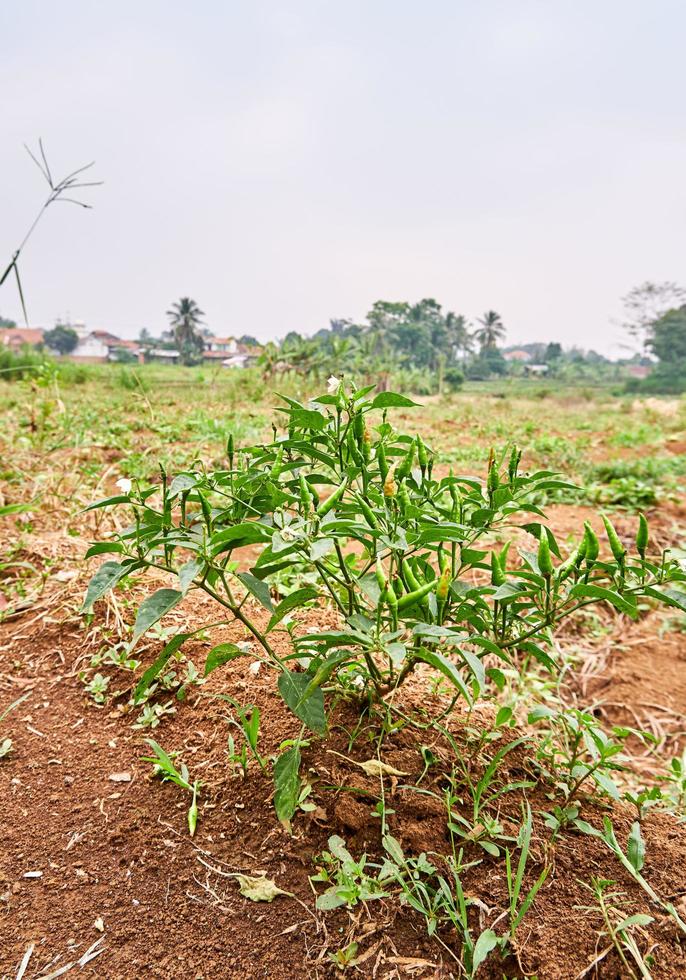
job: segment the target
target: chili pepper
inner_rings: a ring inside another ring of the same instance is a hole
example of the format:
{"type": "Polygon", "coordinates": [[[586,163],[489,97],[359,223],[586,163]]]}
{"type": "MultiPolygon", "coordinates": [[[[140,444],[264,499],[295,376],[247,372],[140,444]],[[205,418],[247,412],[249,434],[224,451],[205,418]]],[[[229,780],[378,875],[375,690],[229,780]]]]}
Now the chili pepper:
{"type": "Polygon", "coordinates": [[[605,528],[612,553],[619,566],[623,566],[626,554],[626,550],[621,542],[613,525],[604,514],[602,517],[605,528]]]}
{"type": "Polygon", "coordinates": [[[491,449],[489,457],[489,465],[487,479],[487,487],[491,499],[499,484],[499,475],[495,460],[494,450],[491,449]]]}
{"type": "Polygon", "coordinates": [[[599,553],[599,540],[589,522],[584,522],[586,546],[586,561],[590,564],[596,561],[599,553]]]}
{"type": "Polygon", "coordinates": [[[395,465],[387,473],[383,486],[383,494],[385,498],[392,498],[396,496],[397,491],[397,487],[394,476],[395,465]]]}
{"type": "Polygon", "coordinates": [[[363,413],[359,412],[353,417],[352,426],[355,437],[359,445],[361,445],[364,435],[364,431],[365,425],[363,413]]]}
{"type": "Polygon", "coordinates": [[[508,467],[509,484],[514,484],[518,474],[518,470],[522,455],[522,451],[517,448],[517,446],[513,446],[510,456],[508,467]]]}
{"type": "Polygon", "coordinates": [[[202,493],[200,493],[199,496],[200,503],[203,514],[208,530],[212,529],[211,528],[212,519],[211,508],[208,502],[202,493]]]}
{"type": "Polygon", "coordinates": [[[389,471],[389,467],[387,462],[384,448],[382,443],[379,443],[377,447],[376,455],[381,481],[385,481],[389,471]]]}
{"type": "Polygon", "coordinates": [[[411,505],[411,499],[405,483],[401,483],[397,493],[398,503],[403,514],[407,512],[411,505]]]}
{"type": "Polygon", "coordinates": [[[358,495],[357,500],[360,509],[364,517],[368,524],[372,529],[376,529],[378,525],[375,515],[371,508],[365,499],[358,495]]]}
{"type": "Polygon", "coordinates": [[[347,487],[347,480],[344,480],[329,496],[317,510],[317,515],[322,518],[331,511],[334,506],[340,501],[347,487]]]}
{"type": "Polygon", "coordinates": [[[234,437],[231,433],[228,438],[227,445],[227,453],[229,464],[229,469],[232,470],[234,461],[234,437]]]}
{"type": "Polygon", "coordinates": [[[416,438],[417,442],[417,452],[419,465],[423,476],[425,475],[428,465],[429,459],[426,445],[418,434],[416,438]]]}
{"type": "MultiPolygon", "coordinates": [[[[387,584],[383,593],[383,598],[395,618],[401,602],[396,595],[393,587],[387,584]]],[[[408,598],[406,596],[402,598],[408,598]]]]}
{"type": "Polygon", "coordinates": [[[444,602],[447,598],[451,581],[452,574],[450,566],[446,565],[441,574],[436,591],[437,598],[439,602],[444,602]]]}
{"type": "Polygon", "coordinates": [[[506,583],[506,577],[497,555],[495,552],[491,552],[491,585],[498,587],[506,583]]]}
{"type": "Polygon", "coordinates": [[[380,591],[384,592],[383,591],[386,587],[387,581],[381,560],[377,557],[376,561],[375,574],[376,580],[379,587],[380,591]]]}
{"type": "Polygon", "coordinates": [[[648,521],[642,511],[639,515],[639,524],[636,536],[636,546],[642,560],[645,560],[645,557],[649,539],[648,521]]]}
{"type": "Polygon", "coordinates": [[[405,456],[397,468],[397,478],[399,481],[404,480],[411,474],[415,452],[415,441],[413,439],[405,456]]]}
{"type": "Polygon", "coordinates": [[[541,573],[546,579],[550,579],[553,573],[554,569],[551,556],[550,546],[547,534],[542,528],[539,541],[538,554],[538,565],[541,573]]]}
{"type": "Polygon", "coordinates": [[[409,588],[409,591],[415,591],[421,587],[421,584],[419,580],[416,576],[408,560],[406,559],[402,559],[401,566],[401,571],[409,588]]]}
{"type": "Polygon", "coordinates": [[[283,457],[284,451],[282,445],[277,449],[275,460],[270,473],[270,478],[275,481],[277,481],[283,469],[283,457]]]}
{"type": "Polygon", "coordinates": [[[432,581],[426,583],[418,589],[404,595],[398,601],[398,612],[420,601],[432,591],[436,585],[436,581],[432,581]]]}
{"type": "Polygon", "coordinates": [[[304,476],[300,473],[299,478],[300,501],[302,513],[306,516],[308,516],[310,512],[312,504],[312,499],[307,482],[304,476]]]}

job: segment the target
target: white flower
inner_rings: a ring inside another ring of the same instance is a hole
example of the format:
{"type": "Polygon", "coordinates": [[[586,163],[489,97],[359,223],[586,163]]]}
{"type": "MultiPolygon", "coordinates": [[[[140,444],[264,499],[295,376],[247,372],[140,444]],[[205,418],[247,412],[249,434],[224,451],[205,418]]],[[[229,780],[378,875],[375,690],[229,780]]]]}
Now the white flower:
{"type": "Polygon", "coordinates": [[[123,477],[117,480],[115,485],[121,490],[123,494],[129,494],[132,488],[132,481],[127,478],[123,477]]]}
{"type": "Polygon", "coordinates": [[[338,379],[333,375],[329,377],[327,384],[328,394],[336,394],[338,390],[341,383],[340,379],[338,379]]]}
{"type": "Polygon", "coordinates": [[[249,671],[253,676],[257,676],[260,671],[261,667],[261,661],[255,661],[249,665],[249,671]]]}

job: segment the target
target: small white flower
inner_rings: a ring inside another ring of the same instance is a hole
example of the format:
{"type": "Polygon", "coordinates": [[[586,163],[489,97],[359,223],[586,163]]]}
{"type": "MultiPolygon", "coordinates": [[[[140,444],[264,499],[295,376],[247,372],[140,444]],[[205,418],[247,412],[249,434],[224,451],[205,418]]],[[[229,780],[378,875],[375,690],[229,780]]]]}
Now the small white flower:
{"type": "Polygon", "coordinates": [[[328,394],[337,394],[341,381],[333,375],[329,377],[327,384],[328,394]]]}
{"type": "Polygon", "coordinates": [[[129,494],[132,488],[132,481],[127,478],[123,477],[117,480],[115,485],[121,490],[123,494],[129,494]]]}

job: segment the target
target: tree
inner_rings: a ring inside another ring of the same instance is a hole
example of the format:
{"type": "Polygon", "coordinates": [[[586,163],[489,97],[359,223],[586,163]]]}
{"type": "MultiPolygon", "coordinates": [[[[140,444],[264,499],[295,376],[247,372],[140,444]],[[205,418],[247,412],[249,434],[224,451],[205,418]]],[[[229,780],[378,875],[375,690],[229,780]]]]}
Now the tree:
{"type": "Polygon", "coordinates": [[[150,332],[144,326],[139,332],[137,340],[139,344],[146,345],[151,345],[154,341],[154,339],[150,332]]]}
{"type": "Polygon", "coordinates": [[[480,343],[482,350],[492,350],[496,348],[499,341],[505,338],[506,329],[499,314],[491,310],[486,313],[477,321],[482,325],[475,333],[476,340],[480,343]]]}
{"type": "Polygon", "coordinates": [[[251,335],[244,334],[237,338],[237,343],[242,345],[255,347],[259,347],[260,345],[259,341],[251,335]]]}
{"type": "Polygon", "coordinates": [[[175,342],[180,354],[181,363],[187,365],[199,363],[202,359],[202,354],[204,347],[203,340],[199,332],[199,328],[202,323],[201,317],[205,315],[192,298],[182,297],[167,313],[174,332],[175,342]]]}
{"type": "Polygon", "coordinates": [[[686,300],[686,291],[676,283],[669,281],[656,283],[646,280],[642,285],[635,287],[622,298],[624,313],[623,326],[631,335],[645,343],[649,337],[653,325],[670,310],[682,306],[686,300]]]}
{"type": "Polygon", "coordinates": [[[549,364],[553,362],[557,361],[561,358],[563,353],[561,344],[558,342],[550,342],[547,346],[544,355],[544,361],[549,364]]]}
{"type": "Polygon", "coordinates": [[[53,350],[59,352],[62,356],[71,353],[77,345],[79,340],[77,332],[72,327],[59,323],[52,330],[44,332],[44,343],[53,350]]]}
{"type": "Polygon", "coordinates": [[[671,310],[657,320],[652,326],[651,335],[647,340],[646,345],[658,359],[660,363],[659,367],[662,372],[672,374],[682,374],[686,365],[686,305],[682,305],[679,309],[671,310]]]}
{"type": "Polygon", "coordinates": [[[1,315],[0,316],[0,328],[16,328],[17,326],[16,322],[1,315]]]}

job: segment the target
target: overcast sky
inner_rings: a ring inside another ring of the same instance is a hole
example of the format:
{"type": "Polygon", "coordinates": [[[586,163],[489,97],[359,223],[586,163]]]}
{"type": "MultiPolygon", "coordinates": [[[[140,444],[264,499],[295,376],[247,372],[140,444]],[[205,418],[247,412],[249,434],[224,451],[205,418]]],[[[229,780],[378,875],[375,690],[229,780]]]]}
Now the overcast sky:
{"type": "MultiPolygon", "coordinates": [[[[0,265],[20,241],[46,191],[22,146],[43,137],[54,172],[94,159],[104,185],[91,191],[92,212],[55,204],[28,245],[21,265],[31,324],[48,325],[66,315],[126,336],[165,327],[165,310],[183,294],[196,299],[216,335],[251,333],[264,340],[295,330],[311,334],[334,317],[362,318],[375,300],[432,298],[472,319],[490,308],[502,314],[510,343],[549,339],[617,353],[619,297],[644,279],[683,279],[686,196],[685,58],[686,6],[681,0],[380,0],[242,0],[120,0],[116,3],[24,0],[0,5],[2,177],[0,184],[0,265]]],[[[0,313],[20,318],[15,289],[0,289],[0,313]]]]}

